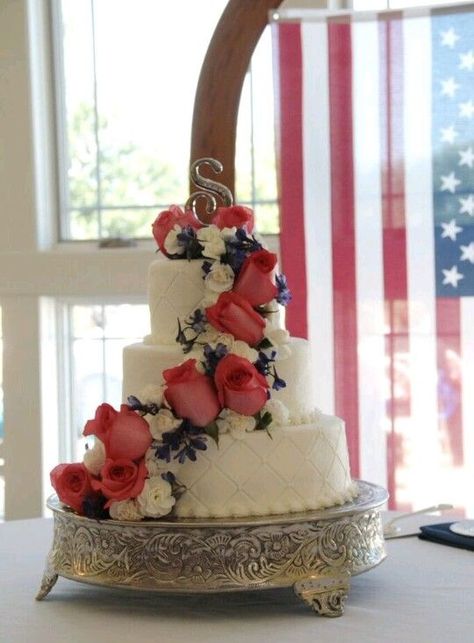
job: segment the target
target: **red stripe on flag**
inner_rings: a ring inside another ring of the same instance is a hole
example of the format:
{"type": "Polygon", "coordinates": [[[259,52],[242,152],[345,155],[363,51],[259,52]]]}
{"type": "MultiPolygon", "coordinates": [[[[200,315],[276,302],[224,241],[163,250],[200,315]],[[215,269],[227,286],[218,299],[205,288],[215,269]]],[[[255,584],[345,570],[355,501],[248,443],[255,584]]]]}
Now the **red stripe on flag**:
{"type": "Polygon", "coordinates": [[[390,386],[387,408],[387,415],[391,430],[387,435],[388,487],[390,495],[390,507],[396,507],[396,473],[404,453],[403,445],[398,443],[402,435],[398,426],[410,413],[410,384],[406,376],[406,364],[409,348],[408,291],[405,213],[403,114],[403,43],[401,15],[391,14],[389,18],[382,19],[379,24],[380,60],[380,88],[382,191],[385,321],[388,331],[385,340],[385,353],[389,370],[388,379],[390,386]]]}
{"type": "Polygon", "coordinates": [[[438,373],[438,423],[443,452],[450,454],[452,466],[462,466],[464,461],[463,444],[462,405],[462,371],[460,302],[459,298],[438,298],[436,304],[437,361],[438,373]]]}
{"type": "Polygon", "coordinates": [[[307,291],[305,245],[304,218],[302,111],[302,66],[301,33],[299,24],[280,24],[278,28],[278,55],[280,86],[280,112],[278,117],[280,138],[279,145],[279,182],[281,229],[280,233],[282,265],[292,293],[292,301],[286,312],[286,325],[292,335],[306,338],[308,334],[307,313],[307,291]]]}
{"type": "Polygon", "coordinates": [[[359,476],[359,427],[357,331],[354,197],[353,138],[352,113],[352,78],[351,23],[329,20],[328,25],[331,172],[332,247],[334,305],[334,337],[335,401],[336,413],[345,419],[352,475],[359,476]]]}

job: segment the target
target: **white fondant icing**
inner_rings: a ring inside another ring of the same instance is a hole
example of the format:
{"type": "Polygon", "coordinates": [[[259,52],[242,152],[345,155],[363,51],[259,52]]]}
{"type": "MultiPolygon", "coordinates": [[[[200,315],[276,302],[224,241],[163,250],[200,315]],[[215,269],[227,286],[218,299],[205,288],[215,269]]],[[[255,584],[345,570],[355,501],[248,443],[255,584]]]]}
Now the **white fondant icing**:
{"type": "Polygon", "coordinates": [[[196,462],[187,461],[174,470],[180,483],[185,485],[187,490],[176,503],[175,512],[178,517],[225,517],[254,516],[313,510],[344,503],[354,497],[355,490],[350,477],[344,424],[339,418],[320,414],[315,424],[276,428],[271,431],[272,439],[263,431],[252,431],[237,439],[228,434],[220,435],[218,448],[213,440],[208,437],[208,450],[199,452],[196,462]]]}

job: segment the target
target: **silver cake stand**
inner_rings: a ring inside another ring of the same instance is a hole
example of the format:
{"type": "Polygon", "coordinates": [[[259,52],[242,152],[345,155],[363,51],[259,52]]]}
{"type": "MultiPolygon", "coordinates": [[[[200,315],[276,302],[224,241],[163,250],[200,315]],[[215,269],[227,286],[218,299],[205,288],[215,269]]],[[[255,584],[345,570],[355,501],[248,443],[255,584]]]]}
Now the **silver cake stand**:
{"type": "Polygon", "coordinates": [[[296,594],[318,613],[327,616],[338,616],[342,614],[351,576],[367,571],[386,558],[380,509],[389,497],[385,489],[364,481],[356,481],[359,493],[353,502],[321,511],[243,519],[172,519],[155,521],[125,522],[112,520],[98,521],[82,517],[64,508],[55,496],[49,497],[48,506],[54,513],[54,539],[37,599],[42,600],[51,590],[59,576],[80,582],[109,587],[127,587],[132,589],[165,592],[198,593],[293,587],[296,594]]]}

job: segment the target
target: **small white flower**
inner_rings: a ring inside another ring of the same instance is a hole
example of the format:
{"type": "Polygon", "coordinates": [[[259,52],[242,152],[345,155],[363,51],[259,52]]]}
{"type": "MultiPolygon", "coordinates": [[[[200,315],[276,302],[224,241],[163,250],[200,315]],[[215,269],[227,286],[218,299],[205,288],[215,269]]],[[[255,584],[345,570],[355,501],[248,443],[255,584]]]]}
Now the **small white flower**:
{"type": "Polygon", "coordinates": [[[91,474],[97,476],[104,464],[106,455],[105,452],[105,447],[103,443],[99,438],[95,437],[94,447],[86,450],[83,459],[83,463],[88,470],[91,474]]]}
{"type": "Polygon", "coordinates": [[[215,293],[220,293],[231,290],[234,282],[234,272],[230,266],[216,261],[213,264],[210,270],[204,280],[205,287],[209,290],[215,293]]]}
{"type": "Polygon", "coordinates": [[[279,426],[287,425],[289,421],[290,414],[288,409],[281,401],[273,399],[269,399],[264,408],[264,412],[269,412],[272,416],[272,423],[279,426]]]}
{"type": "Polygon", "coordinates": [[[140,394],[139,399],[143,404],[155,404],[159,406],[163,403],[163,391],[164,389],[162,385],[149,384],[142,390],[140,394]]]}
{"type": "Polygon", "coordinates": [[[170,471],[173,473],[176,473],[180,466],[177,460],[171,459],[170,463],[165,460],[157,458],[155,453],[157,448],[150,447],[145,454],[145,464],[148,471],[150,477],[158,476],[165,472],[170,471]]]}
{"type": "Polygon", "coordinates": [[[225,252],[225,244],[218,227],[214,225],[209,225],[198,230],[196,234],[199,241],[203,248],[202,252],[203,256],[213,259],[219,259],[225,252]]]}
{"type": "Polygon", "coordinates": [[[220,235],[222,239],[227,240],[234,238],[236,234],[237,229],[235,226],[230,228],[227,227],[220,230],[220,235]]]}
{"type": "Polygon", "coordinates": [[[147,516],[157,518],[168,514],[173,507],[176,501],[172,494],[172,488],[169,482],[165,480],[160,476],[155,476],[146,480],[142,491],[137,498],[138,505],[143,516],[147,516]]]}
{"type": "Polygon", "coordinates": [[[278,347],[282,346],[289,343],[290,336],[289,332],[285,329],[280,328],[276,328],[270,325],[267,325],[264,331],[264,335],[272,342],[273,346],[278,347]]]}
{"type": "Polygon", "coordinates": [[[109,508],[110,517],[115,520],[131,521],[142,520],[143,516],[135,499],[129,499],[121,501],[113,501],[109,508]]]}
{"type": "Polygon", "coordinates": [[[151,433],[154,439],[160,440],[163,433],[174,430],[181,424],[181,420],[176,418],[169,409],[160,409],[160,411],[155,415],[146,418],[149,424],[151,433]]]}
{"type": "Polygon", "coordinates": [[[230,352],[234,354],[247,360],[252,363],[256,362],[258,358],[258,352],[254,349],[250,347],[247,343],[241,340],[235,340],[231,349],[230,352]]]}
{"type": "Polygon", "coordinates": [[[276,350],[277,353],[275,359],[279,361],[286,359],[291,355],[291,350],[289,345],[290,335],[288,331],[284,329],[275,327],[268,322],[264,330],[264,335],[272,344],[272,348],[268,350],[276,350]]]}
{"type": "Polygon", "coordinates": [[[171,231],[168,234],[165,239],[164,244],[165,250],[169,255],[180,254],[184,254],[185,250],[183,246],[178,243],[177,235],[182,232],[182,229],[177,223],[171,231]]]}
{"type": "Polygon", "coordinates": [[[200,342],[204,344],[208,344],[214,349],[220,344],[226,346],[229,352],[232,352],[232,349],[235,342],[234,337],[230,334],[221,332],[209,326],[208,330],[199,337],[200,342]]]}
{"type": "Polygon", "coordinates": [[[200,303],[200,307],[204,309],[213,305],[216,303],[219,297],[219,293],[211,291],[212,290],[206,290],[203,298],[200,303]]]}
{"type": "Polygon", "coordinates": [[[230,433],[234,439],[243,439],[246,433],[255,430],[256,421],[253,416],[247,416],[239,414],[229,409],[224,409],[216,420],[220,433],[230,433]]]}

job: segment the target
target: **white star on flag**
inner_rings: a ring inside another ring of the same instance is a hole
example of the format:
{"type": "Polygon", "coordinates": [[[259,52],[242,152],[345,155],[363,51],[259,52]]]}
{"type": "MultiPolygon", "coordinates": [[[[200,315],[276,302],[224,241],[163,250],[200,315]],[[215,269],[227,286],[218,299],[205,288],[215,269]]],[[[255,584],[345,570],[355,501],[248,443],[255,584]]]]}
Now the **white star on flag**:
{"type": "Polygon", "coordinates": [[[467,246],[465,246],[461,245],[460,247],[462,252],[460,260],[467,260],[474,264],[474,242],[472,242],[467,246]]]}
{"type": "Polygon", "coordinates": [[[469,71],[473,71],[474,67],[474,51],[472,50],[471,50],[463,54],[460,54],[460,61],[459,68],[461,69],[465,69],[469,71]]]}
{"type": "Polygon", "coordinates": [[[462,103],[459,104],[459,116],[462,117],[471,118],[474,114],[474,104],[472,100],[469,100],[469,101],[462,103]]]}
{"type": "Polygon", "coordinates": [[[444,275],[443,285],[452,285],[455,289],[458,285],[458,281],[464,278],[463,274],[459,273],[456,264],[448,270],[444,269],[442,271],[444,275]]]}
{"type": "Polygon", "coordinates": [[[450,125],[449,127],[441,129],[441,142],[455,143],[454,142],[454,140],[457,135],[458,137],[458,132],[455,131],[453,125],[450,125]]]}
{"type": "Polygon", "coordinates": [[[474,163],[474,155],[473,151],[471,147],[469,147],[465,150],[463,150],[458,152],[460,157],[459,163],[458,164],[459,166],[466,165],[470,168],[472,168],[474,163]]]}
{"type": "Polygon", "coordinates": [[[459,212],[462,214],[462,213],[466,213],[470,216],[474,216],[474,195],[470,194],[467,198],[459,198],[459,201],[461,205],[459,212]]]}
{"type": "Polygon", "coordinates": [[[441,95],[445,95],[453,99],[455,92],[459,89],[460,85],[456,83],[453,77],[448,78],[448,79],[440,81],[442,87],[441,90],[441,95]]]}
{"type": "Polygon", "coordinates": [[[455,44],[460,37],[456,33],[452,27],[447,30],[443,32],[440,32],[441,38],[441,44],[444,46],[448,46],[449,48],[453,48],[455,44]]]}
{"type": "Polygon", "coordinates": [[[457,186],[462,182],[456,178],[456,177],[453,171],[449,175],[445,176],[441,176],[441,191],[448,191],[454,194],[457,186]]]}
{"type": "Polygon", "coordinates": [[[462,227],[459,227],[456,223],[455,219],[451,219],[450,223],[441,223],[443,230],[441,237],[444,238],[449,238],[453,241],[456,241],[456,236],[462,231],[462,227]]]}

